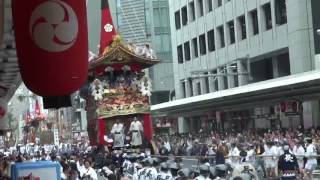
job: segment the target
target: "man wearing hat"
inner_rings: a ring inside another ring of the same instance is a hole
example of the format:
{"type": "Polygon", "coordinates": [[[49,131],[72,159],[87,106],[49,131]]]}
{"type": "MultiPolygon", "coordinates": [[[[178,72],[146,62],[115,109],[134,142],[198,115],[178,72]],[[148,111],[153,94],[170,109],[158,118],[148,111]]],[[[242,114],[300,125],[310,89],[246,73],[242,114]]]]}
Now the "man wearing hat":
{"type": "Polygon", "coordinates": [[[296,156],[290,153],[289,150],[289,145],[285,145],[283,148],[284,152],[279,158],[278,165],[278,169],[281,175],[281,179],[284,180],[294,180],[298,178],[296,176],[299,169],[299,167],[296,156]]]}
{"type": "Polygon", "coordinates": [[[132,167],[132,162],[128,159],[130,159],[130,155],[128,155],[125,153],[121,156],[123,156],[124,160],[122,164],[122,168],[123,174],[127,177],[133,176],[132,175],[130,172],[130,168],[132,167]]]}
{"type": "Polygon", "coordinates": [[[135,177],[133,179],[137,178],[137,180],[156,180],[158,174],[156,168],[152,166],[153,162],[153,159],[151,158],[145,158],[143,161],[144,168],[140,169],[137,173],[137,176],[133,176],[135,177]]]}
{"type": "Polygon", "coordinates": [[[178,176],[179,164],[173,161],[168,160],[170,161],[166,162],[169,164],[169,168],[173,178],[174,179],[178,176]]]}
{"type": "Polygon", "coordinates": [[[199,176],[195,177],[195,180],[210,180],[209,175],[210,170],[209,166],[208,166],[204,164],[199,167],[200,171],[200,172],[199,176]]]}
{"type": "Polygon", "coordinates": [[[169,170],[168,164],[166,162],[162,162],[160,165],[160,172],[158,173],[157,180],[170,180],[172,179],[172,175],[169,170]]]}

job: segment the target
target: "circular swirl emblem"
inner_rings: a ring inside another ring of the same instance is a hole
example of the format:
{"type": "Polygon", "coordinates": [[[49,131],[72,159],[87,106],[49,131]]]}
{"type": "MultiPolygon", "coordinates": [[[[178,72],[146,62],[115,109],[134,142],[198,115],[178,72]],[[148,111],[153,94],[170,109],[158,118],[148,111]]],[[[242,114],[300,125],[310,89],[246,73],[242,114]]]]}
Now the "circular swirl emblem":
{"type": "Polygon", "coordinates": [[[61,52],[66,50],[73,46],[78,35],[78,22],[76,14],[70,5],[60,0],[50,0],[40,4],[40,5],[36,7],[32,13],[30,20],[30,34],[35,44],[40,48],[49,52],[61,52]]]}

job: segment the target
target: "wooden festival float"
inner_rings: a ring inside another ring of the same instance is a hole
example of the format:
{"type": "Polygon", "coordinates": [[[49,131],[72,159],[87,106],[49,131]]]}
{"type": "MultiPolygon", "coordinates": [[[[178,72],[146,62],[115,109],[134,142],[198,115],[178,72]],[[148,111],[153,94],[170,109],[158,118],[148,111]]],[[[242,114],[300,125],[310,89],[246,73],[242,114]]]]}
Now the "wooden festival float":
{"type": "Polygon", "coordinates": [[[41,133],[47,130],[47,129],[51,129],[51,123],[47,123],[46,120],[46,116],[45,114],[41,112],[40,104],[39,104],[37,100],[35,104],[34,112],[32,112],[28,111],[25,118],[25,126],[23,127],[24,139],[24,144],[31,143],[36,143],[36,138],[39,137],[40,137],[41,133]]]}
{"type": "Polygon", "coordinates": [[[148,68],[160,62],[155,57],[152,50],[148,46],[142,47],[137,46],[131,43],[125,43],[119,35],[115,35],[113,39],[112,43],[104,49],[103,53],[98,57],[90,61],[89,66],[89,74],[88,81],[85,86],[81,89],[81,96],[86,99],[86,105],[88,124],[88,133],[91,145],[102,145],[106,144],[104,136],[108,134],[116,120],[120,120],[128,131],[131,120],[136,117],[143,123],[144,131],[144,138],[151,141],[153,132],[152,125],[152,121],[150,117],[150,107],[149,98],[151,95],[151,82],[150,80],[143,70],[148,68]]]}

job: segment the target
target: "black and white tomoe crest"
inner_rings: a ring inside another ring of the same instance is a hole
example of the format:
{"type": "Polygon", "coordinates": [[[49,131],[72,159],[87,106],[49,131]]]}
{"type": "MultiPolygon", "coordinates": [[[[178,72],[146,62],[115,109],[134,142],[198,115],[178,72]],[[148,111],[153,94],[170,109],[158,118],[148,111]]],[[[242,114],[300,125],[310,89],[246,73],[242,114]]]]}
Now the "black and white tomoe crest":
{"type": "Polygon", "coordinates": [[[73,46],[78,35],[78,20],[76,14],[70,5],[60,0],[50,0],[42,3],[33,10],[30,20],[30,34],[35,44],[40,48],[49,52],[61,52],[66,50],[73,46]]]}

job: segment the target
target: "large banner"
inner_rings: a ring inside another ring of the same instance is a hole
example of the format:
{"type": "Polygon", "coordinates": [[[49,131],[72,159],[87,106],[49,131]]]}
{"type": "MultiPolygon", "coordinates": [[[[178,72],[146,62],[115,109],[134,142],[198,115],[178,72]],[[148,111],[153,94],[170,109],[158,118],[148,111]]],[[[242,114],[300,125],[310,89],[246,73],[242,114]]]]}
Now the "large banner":
{"type": "Polygon", "coordinates": [[[32,163],[17,163],[13,165],[12,166],[11,175],[11,179],[14,180],[22,180],[26,179],[35,180],[45,180],[52,179],[56,180],[61,179],[60,174],[60,166],[58,163],[54,163],[45,161],[38,161],[40,162],[32,163]]]}

